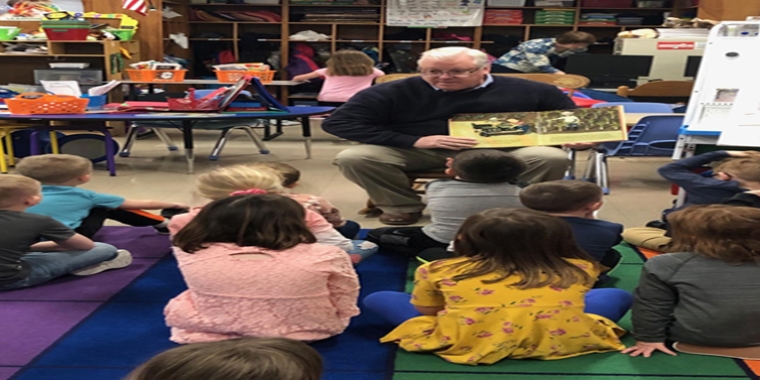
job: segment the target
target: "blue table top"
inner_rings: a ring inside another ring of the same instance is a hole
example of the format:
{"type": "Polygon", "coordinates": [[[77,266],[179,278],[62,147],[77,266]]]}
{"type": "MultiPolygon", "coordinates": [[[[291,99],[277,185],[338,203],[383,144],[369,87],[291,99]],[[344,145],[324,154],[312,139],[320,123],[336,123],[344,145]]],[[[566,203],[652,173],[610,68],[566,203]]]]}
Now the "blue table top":
{"type": "Polygon", "coordinates": [[[85,121],[89,120],[94,121],[130,121],[141,120],[164,121],[203,120],[248,119],[283,119],[315,115],[320,114],[327,113],[335,109],[335,107],[301,106],[295,106],[293,107],[287,107],[288,112],[237,112],[231,113],[169,112],[112,113],[61,114],[57,115],[27,115],[4,113],[0,113],[0,120],[33,120],[56,121],[76,120],[85,121]]]}

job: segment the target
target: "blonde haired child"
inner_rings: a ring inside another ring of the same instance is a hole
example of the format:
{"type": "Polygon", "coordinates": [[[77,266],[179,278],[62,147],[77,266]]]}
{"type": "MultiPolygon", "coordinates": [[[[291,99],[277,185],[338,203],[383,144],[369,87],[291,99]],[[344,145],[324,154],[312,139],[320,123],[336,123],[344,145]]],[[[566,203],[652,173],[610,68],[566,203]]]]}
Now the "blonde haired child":
{"type": "Polygon", "coordinates": [[[194,343],[248,337],[279,337],[309,341],[324,339],[343,332],[353,316],[358,315],[359,281],[348,257],[340,248],[319,244],[304,223],[305,209],[294,200],[275,194],[237,195],[223,198],[206,205],[194,219],[175,235],[173,242],[179,267],[188,289],[170,301],[165,310],[166,324],[172,329],[171,340],[178,343],[194,343]]]}
{"type": "Polygon", "coordinates": [[[267,167],[276,170],[283,178],[282,186],[288,190],[285,194],[298,202],[308,209],[317,212],[333,225],[334,228],[344,236],[350,239],[355,238],[361,227],[358,223],[343,218],[339,210],[326,199],[312,194],[297,193],[292,190],[298,186],[301,174],[298,169],[288,164],[279,162],[262,162],[254,164],[256,166],[267,167]]]}
{"type": "Polygon", "coordinates": [[[386,74],[374,67],[374,61],[367,55],[359,51],[346,49],[335,52],[327,62],[327,68],[319,69],[307,74],[295,76],[292,81],[301,82],[323,77],[324,83],[317,99],[324,105],[340,105],[345,102],[358,92],[371,86],[374,79],[386,74]]]}
{"type": "Polygon", "coordinates": [[[321,378],[323,365],[321,356],[316,350],[303,342],[280,338],[245,338],[224,341],[192,344],[173,348],[156,355],[127,376],[126,380],[302,380],[317,380],[321,378]]]}
{"type": "Polygon", "coordinates": [[[26,211],[31,213],[49,216],[90,239],[101,229],[106,219],[116,220],[121,223],[133,226],[152,226],[158,233],[167,233],[168,220],[161,216],[148,213],[141,209],[186,210],[187,206],[179,203],[150,200],[134,200],[115,195],[100,193],[78,187],[92,180],[92,161],[83,157],[66,154],[46,154],[23,158],[16,167],[18,173],[42,182],[43,201],[26,211]]]}
{"type": "Polygon", "coordinates": [[[119,250],[108,244],[94,243],[88,238],[77,233],[68,227],[48,216],[26,213],[26,209],[37,204],[43,199],[40,182],[24,176],[7,174],[0,177],[0,245],[0,291],[23,288],[37,285],[67,274],[86,276],[99,273],[105,270],[121,268],[129,265],[133,259],[127,250],[119,250]],[[41,242],[42,238],[48,241],[41,242]]]}
{"type": "MultiPolygon", "coordinates": [[[[247,191],[280,194],[286,193],[282,185],[283,179],[277,171],[271,168],[261,166],[245,164],[219,168],[197,177],[197,191],[200,196],[212,200],[222,199],[234,193],[247,191]]],[[[312,210],[306,210],[305,218],[306,224],[319,243],[338,247],[351,254],[352,261],[357,264],[363,259],[377,252],[377,245],[364,241],[353,241],[344,237],[337,231],[321,216],[312,210]]],[[[169,231],[173,237],[200,212],[201,208],[193,208],[189,213],[174,216],[169,223],[169,231]]]]}
{"type": "Polygon", "coordinates": [[[599,352],[618,351],[625,348],[618,338],[624,331],[615,324],[631,306],[631,294],[619,289],[590,289],[602,270],[595,260],[576,246],[570,226],[561,219],[541,212],[524,209],[490,209],[468,217],[458,231],[453,248],[458,257],[435,261],[421,266],[416,271],[414,288],[411,295],[398,292],[378,292],[365,297],[364,305],[398,327],[382,338],[380,342],[396,342],[406,351],[431,352],[452,363],[465,364],[493,364],[505,358],[552,360],[599,352]]]}

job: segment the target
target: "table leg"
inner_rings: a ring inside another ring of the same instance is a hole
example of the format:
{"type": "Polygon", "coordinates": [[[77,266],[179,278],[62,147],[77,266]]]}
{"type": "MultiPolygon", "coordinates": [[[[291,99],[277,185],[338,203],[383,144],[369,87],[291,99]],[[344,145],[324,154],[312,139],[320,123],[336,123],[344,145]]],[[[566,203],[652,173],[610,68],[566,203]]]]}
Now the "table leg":
{"type": "Polygon", "coordinates": [[[283,130],[282,121],[281,119],[277,119],[276,122],[276,130],[274,134],[270,133],[271,122],[268,119],[267,121],[264,138],[262,139],[265,141],[270,141],[279,136],[283,134],[283,130]]]}
{"type": "MultiPolygon", "coordinates": [[[[311,135],[310,120],[308,116],[301,117],[302,130],[302,134],[305,139],[305,143],[306,157],[307,159],[311,159],[311,135]]],[[[278,119],[278,124],[280,121],[278,119]]]]}
{"type": "Polygon", "coordinates": [[[192,130],[193,122],[189,120],[182,120],[182,127],[184,142],[186,156],[188,167],[188,174],[194,174],[194,150],[192,130]]]}
{"type": "Polygon", "coordinates": [[[5,156],[5,151],[4,151],[2,142],[0,140],[0,172],[4,174],[8,173],[8,169],[7,162],[5,156]]]}
{"type": "Polygon", "coordinates": [[[9,128],[3,128],[6,142],[6,153],[8,161],[8,165],[12,167],[15,166],[15,154],[13,148],[13,142],[12,135],[13,129],[9,128]]]}
{"type": "Polygon", "coordinates": [[[60,154],[58,142],[57,137],[57,132],[53,130],[52,129],[49,133],[50,142],[51,148],[51,153],[54,154],[60,154]]]}

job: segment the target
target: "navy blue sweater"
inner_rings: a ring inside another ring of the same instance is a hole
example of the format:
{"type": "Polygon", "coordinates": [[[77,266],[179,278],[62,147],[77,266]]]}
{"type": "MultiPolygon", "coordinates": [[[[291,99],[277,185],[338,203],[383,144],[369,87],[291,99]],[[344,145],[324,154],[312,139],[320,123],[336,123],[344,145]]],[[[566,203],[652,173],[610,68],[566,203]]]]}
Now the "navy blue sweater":
{"type": "MultiPolygon", "coordinates": [[[[676,184],[684,189],[687,195],[685,203],[680,209],[691,205],[700,204],[717,204],[724,200],[744,191],[739,185],[738,181],[724,181],[710,177],[706,177],[692,171],[710,163],[728,158],[729,154],[724,151],[714,151],[691,157],[685,158],[663,166],[658,169],[659,174],[666,179],[676,184]]],[[[674,209],[665,210],[664,215],[678,209],[674,209]]]]}
{"type": "Polygon", "coordinates": [[[494,82],[484,88],[451,92],[436,90],[420,77],[414,77],[373,86],[358,93],[326,119],[321,125],[325,131],[342,138],[368,144],[405,148],[411,148],[420,137],[435,135],[448,135],[448,120],[456,114],[543,111],[576,108],[575,104],[555,86],[516,78],[493,76],[494,82]]]}

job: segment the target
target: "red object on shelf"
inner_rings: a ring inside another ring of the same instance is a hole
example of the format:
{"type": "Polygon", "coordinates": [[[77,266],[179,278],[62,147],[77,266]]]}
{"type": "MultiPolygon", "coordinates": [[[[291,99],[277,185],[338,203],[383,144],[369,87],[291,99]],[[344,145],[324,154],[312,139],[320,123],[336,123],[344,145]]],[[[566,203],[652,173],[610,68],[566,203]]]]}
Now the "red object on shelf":
{"type": "Polygon", "coordinates": [[[624,8],[633,7],[633,0],[582,0],[581,7],[588,7],[611,8],[624,8]]]}
{"type": "Polygon", "coordinates": [[[90,29],[82,28],[72,28],[68,29],[64,28],[42,28],[47,36],[48,40],[60,40],[71,41],[86,40],[89,33],[90,29]]]}

